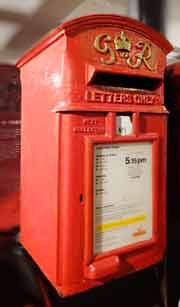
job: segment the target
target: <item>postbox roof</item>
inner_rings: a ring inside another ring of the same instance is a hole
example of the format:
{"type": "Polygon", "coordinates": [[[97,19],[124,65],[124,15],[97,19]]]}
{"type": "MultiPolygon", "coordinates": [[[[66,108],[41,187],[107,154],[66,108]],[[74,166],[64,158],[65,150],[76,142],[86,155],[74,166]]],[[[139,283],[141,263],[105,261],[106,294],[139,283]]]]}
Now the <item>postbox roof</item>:
{"type": "Polygon", "coordinates": [[[94,27],[111,26],[125,26],[130,30],[132,30],[141,34],[148,39],[152,41],[167,55],[173,48],[171,44],[158,32],[146,25],[141,22],[131,18],[123,16],[108,14],[102,14],[100,15],[91,15],[80,17],[64,23],[49,33],[31,49],[25,53],[23,57],[17,62],[17,66],[22,67],[26,63],[43,51],[43,50],[66,34],[76,34],[81,31],[87,29],[94,27]]]}

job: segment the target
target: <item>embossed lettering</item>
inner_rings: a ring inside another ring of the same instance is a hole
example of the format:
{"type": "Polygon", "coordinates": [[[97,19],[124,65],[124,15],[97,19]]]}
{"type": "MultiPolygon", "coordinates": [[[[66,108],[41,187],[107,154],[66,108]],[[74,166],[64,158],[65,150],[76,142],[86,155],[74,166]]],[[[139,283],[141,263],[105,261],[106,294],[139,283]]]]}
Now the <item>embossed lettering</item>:
{"type": "Polygon", "coordinates": [[[73,127],[73,131],[74,133],[87,134],[104,134],[105,130],[105,128],[103,127],[86,127],[81,126],[77,127],[73,127]]]}
{"type": "Polygon", "coordinates": [[[101,62],[104,64],[114,64],[116,60],[115,52],[114,51],[108,43],[111,42],[112,39],[110,35],[104,34],[99,34],[96,38],[94,44],[94,46],[100,53],[107,54],[109,53],[110,54],[110,58],[108,60],[103,58],[101,58],[101,62]]]}
{"type": "Polygon", "coordinates": [[[141,40],[137,41],[134,48],[133,47],[132,43],[128,37],[126,36],[125,32],[121,31],[121,32],[116,34],[114,38],[108,34],[100,34],[95,38],[94,45],[97,51],[105,55],[109,54],[109,58],[105,57],[107,58],[101,57],[100,61],[104,64],[113,64],[117,62],[117,53],[120,53],[121,58],[125,61],[130,68],[135,69],[140,68],[143,62],[145,66],[145,67],[151,71],[154,71],[154,68],[151,63],[152,53],[152,48],[150,43],[146,41],[141,40]],[[131,50],[135,48],[134,52],[131,50]]]}
{"type": "Polygon", "coordinates": [[[152,56],[152,52],[150,44],[146,42],[142,41],[138,41],[136,45],[138,49],[139,48],[142,48],[141,52],[138,52],[134,55],[136,59],[135,63],[133,63],[132,57],[129,57],[127,60],[127,64],[132,68],[139,68],[141,65],[143,61],[145,65],[149,70],[153,71],[154,70],[151,66],[148,61],[151,57],[152,56]]]}
{"type": "Polygon", "coordinates": [[[144,105],[148,104],[149,105],[153,104],[158,105],[156,104],[161,104],[160,96],[156,94],[149,94],[129,93],[125,92],[119,93],[109,93],[91,90],[87,90],[84,97],[87,102],[103,103],[114,104],[140,104],[144,105]]]}

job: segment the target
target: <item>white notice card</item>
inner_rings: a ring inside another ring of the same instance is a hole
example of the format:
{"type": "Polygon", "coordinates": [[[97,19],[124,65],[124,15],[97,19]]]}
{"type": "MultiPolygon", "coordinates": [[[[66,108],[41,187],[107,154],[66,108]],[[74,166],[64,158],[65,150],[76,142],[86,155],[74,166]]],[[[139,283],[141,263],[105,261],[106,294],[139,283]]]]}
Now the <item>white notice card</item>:
{"type": "Polygon", "coordinates": [[[132,142],[130,143],[102,144],[94,145],[94,182],[93,186],[94,194],[94,254],[101,253],[117,248],[124,247],[139,242],[152,239],[152,142],[132,142]]]}

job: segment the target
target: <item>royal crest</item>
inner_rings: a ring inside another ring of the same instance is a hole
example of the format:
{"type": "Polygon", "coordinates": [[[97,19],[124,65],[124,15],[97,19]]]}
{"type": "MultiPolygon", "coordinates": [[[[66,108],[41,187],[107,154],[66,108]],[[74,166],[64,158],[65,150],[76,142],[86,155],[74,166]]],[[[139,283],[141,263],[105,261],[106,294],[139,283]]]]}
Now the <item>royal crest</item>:
{"type": "Polygon", "coordinates": [[[124,31],[120,31],[122,32],[118,33],[113,37],[110,35],[105,33],[97,35],[94,42],[94,46],[97,51],[105,55],[105,56],[100,58],[102,63],[108,65],[114,64],[117,62],[118,56],[125,60],[127,65],[133,69],[140,68],[143,63],[148,70],[153,71],[154,69],[151,62],[152,56],[152,48],[150,42],[142,40],[138,40],[133,47],[132,41],[129,39],[124,31]],[[133,48],[133,53],[131,52],[133,48]],[[135,48],[135,53],[134,51],[135,48]]]}
{"type": "Polygon", "coordinates": [[[114,41],[115,49],[121,51],[125,51],[130,52],[132,45],[131,41],[127,38],[124,32],[122,30],[122,32],[117,34],[114,39],[114,41]]]}

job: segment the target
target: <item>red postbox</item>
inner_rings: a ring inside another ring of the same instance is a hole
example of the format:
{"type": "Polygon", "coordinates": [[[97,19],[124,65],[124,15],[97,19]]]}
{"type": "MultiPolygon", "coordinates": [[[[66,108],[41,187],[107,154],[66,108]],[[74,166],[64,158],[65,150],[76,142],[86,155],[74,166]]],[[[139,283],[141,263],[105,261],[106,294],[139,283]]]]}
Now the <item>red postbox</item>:
{"type": "Polygon", "coordinates": [[[51,33],[35,47],[21,58],[17,64],[21,71],[22,93],[22,136],[21,219],[21,242],[44,273],[61,295],[68,296],[102,284],[111,279],[120,277],[152,265],[162,260],[165,248],[166,166],[166,133],[167,113],[164,103],[164,71],[166,63],[166,55],[173,47],[158,33],[141,23],[126,17],[111,15],[95,15],[84,17],[65,23],[51,33]]]}

